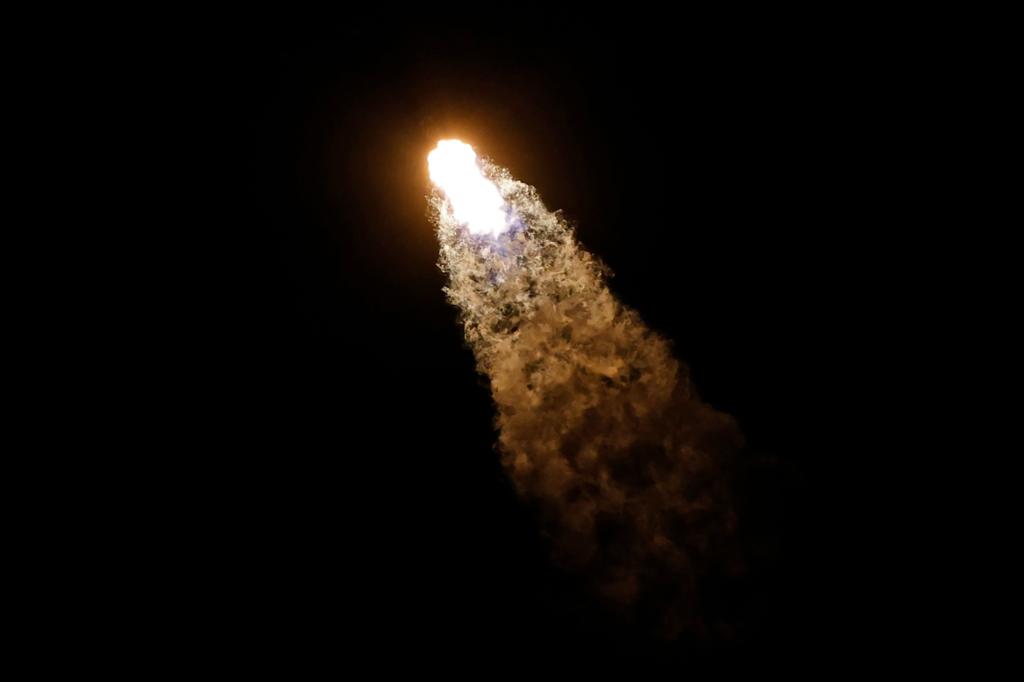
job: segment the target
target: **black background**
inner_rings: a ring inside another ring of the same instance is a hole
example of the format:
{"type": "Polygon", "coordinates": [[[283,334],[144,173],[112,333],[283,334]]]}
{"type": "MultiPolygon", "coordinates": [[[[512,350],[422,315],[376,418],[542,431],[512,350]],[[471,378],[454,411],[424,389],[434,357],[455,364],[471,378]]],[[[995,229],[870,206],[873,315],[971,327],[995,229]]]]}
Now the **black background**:
{"type": "Polygon", "coordinates": [[[885,513],[881,494],[864,485],[892,464],[887,444],[871,441],[898,401],[877,358],[894,352],[889,322],[903,313],[879,291],[898,216],[887,208],[901,190],[905,137],[917,115],[904,105],[920,84],[913,60],[893,52],[885,37],[830,18],[809,31],[792,17],[580,22],[570,13],[537,15],[525,10],[501,18],[374,20],[338,17],[320,22],[228,22],[203,41],[201,53],[179,47],[190,76],[183,115],[206,124],[210,154],[194,158],[195,187],[205,200],[186,221],[215,281],[191,314],[179,409],[194,425],[168,458],[168,475],[181,486],[166,514],[168,619],[182,646],[262,669],[452,666],[484,674],[505,669],[652,667],[680,672],[700,667],[829,670],[870,660],[884,651],[902,607],[890,597],[900,580],[876,519],[885,513]],[[738,479],[754,568],[729,598],[730,617],[743,625],[724,642],[660,641],[606,615],[549,562],[537,525],[499,469],[488,392],[442,293],[435,238],[426,217],[426,154],[444,137],[458,137],[538,189],[550,208],[564,210],[583,244],[612,268],[614,292],[672,342],[707,402],[737,417],[749,444],[738,479]]]}

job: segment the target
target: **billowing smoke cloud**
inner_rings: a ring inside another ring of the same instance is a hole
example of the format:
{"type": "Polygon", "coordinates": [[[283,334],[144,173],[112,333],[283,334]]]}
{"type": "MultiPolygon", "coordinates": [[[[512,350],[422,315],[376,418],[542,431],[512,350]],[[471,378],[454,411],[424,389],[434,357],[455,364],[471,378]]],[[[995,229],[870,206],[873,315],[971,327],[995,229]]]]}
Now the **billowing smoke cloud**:
{"type": "Polygon", "coordinates": [[[736,558],[733,546],[735,521],[722,466],[743,443],[735,421],[699,400],[684,365],[675,359],[666,340],[646,327],[637,314],[617,301],[606,285],[607,269],[575,241],[572,229],[560,215],[546,210],[535,189],[512,178],[507,171],[483,161],[475,162],[504,198],[506,230],[475,231],[460,221],[450,193],[439,191],[430,199],[440,244],[440,266],[450,279],[445,294],[458,309],[479,370],[488,377],[496,407],[502,463],[521,494],[538,508],[559,564],[584,577],[609,604],[669,635],[704,629],[701,583],[708,574],[727,571],[736,558]]]}

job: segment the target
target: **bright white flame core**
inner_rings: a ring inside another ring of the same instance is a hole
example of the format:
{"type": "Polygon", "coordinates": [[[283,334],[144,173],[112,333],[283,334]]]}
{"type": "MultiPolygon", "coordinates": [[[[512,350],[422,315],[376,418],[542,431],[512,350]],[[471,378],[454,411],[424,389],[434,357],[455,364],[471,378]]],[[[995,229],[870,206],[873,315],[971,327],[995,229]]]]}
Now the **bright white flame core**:
{"type": "Polygon", "coordinates": [[[496,185],[485,177],[476,162],[476,155],[471,146],[458,140],[442,140],[428,156],[429,173],[432,181],[442,189],[450,201],[456,221],[465,225],[472,234],[497,236],[508,229],[506,205],[496,185]]]}

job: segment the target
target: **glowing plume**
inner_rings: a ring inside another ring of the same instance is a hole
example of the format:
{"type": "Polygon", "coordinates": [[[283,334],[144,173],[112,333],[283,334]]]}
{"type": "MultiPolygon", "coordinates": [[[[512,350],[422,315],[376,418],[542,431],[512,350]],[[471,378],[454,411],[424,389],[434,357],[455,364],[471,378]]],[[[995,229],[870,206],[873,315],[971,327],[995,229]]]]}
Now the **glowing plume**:
{"type": "Polygon", "coordinates": [[[477,163],[477,157],[471,146],[458,140],[441,140],[428,157],[430,179],[440,187],[448,198],[456,221],[467,228],[471,234],[497,236],[508,229],[506,204],[495,184],[485,177],[477,163]]]}

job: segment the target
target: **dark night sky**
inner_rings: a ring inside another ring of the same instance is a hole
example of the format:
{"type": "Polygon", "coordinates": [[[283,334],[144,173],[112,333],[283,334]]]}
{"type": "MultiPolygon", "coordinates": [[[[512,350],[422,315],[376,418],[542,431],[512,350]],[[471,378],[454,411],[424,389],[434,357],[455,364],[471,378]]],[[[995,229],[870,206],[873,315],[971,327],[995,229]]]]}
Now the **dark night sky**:
{"type": "Polygon", "coordinates": [[[220,284],[203,307],[195,411],[204,427],[179,467],[188,492],[180,512],[190,538],[179,585],[181,626],[219,652],[287,671],[298,665],[454,665],[483,673],[513,665],[602,667],[629,661],[681,671],[697,666],[813,668],[880,649],[890,614],[881,613],[873,576],[885,558],[863,523],[872,515],[851,503],[866,472],[884,465],[882,449],[866,446],[866,426],[892,405],[872,358],[886,338],[887,313],[873,309],[879,253],[893,226],[879,206],[898,187],[900,154],[881,150],[912,122],[899,103],[914,86],[909,74],[881,58],[878,43],[829,21],[815,33],[798,30],[785,18],[720,22],[689,20],[592,24],[525,12],[523,19],[448,25],[438,19],[396,23],[338,18],[312,27],[266,20],[217,33],[187,114],[213,123],[218,151],[200,172],[212,198],[195,220],[218,248],[213,264],[220,284]],[[748,442],[739,487],[758,567],[722,601],[743,628],[726,643],[658,642],[602,614],[549,561],[530,511],[520,503],[498,464],[488,392],[441,291],[436,242],[426,218],[426,154],[441,137],[459,137],[539,189],[549,208],[565,210],[582,243],[613,269],[612,290],[670,339],[708,403],[737,417],[748,442]]]}

